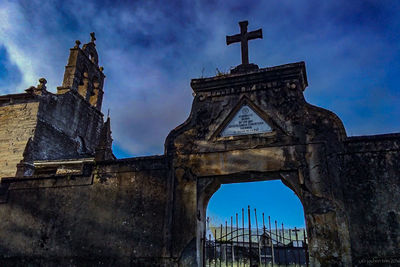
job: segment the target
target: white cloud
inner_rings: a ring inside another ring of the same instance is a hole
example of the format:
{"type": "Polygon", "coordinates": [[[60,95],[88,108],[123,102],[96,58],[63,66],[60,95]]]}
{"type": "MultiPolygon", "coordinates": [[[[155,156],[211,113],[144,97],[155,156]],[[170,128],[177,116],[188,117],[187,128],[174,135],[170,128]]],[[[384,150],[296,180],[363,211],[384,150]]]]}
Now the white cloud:
{"type": "Polygon", "coordinates": [[[19,6],[15,3],[6,0],[0,4],[0,44],[6,48],[10,60],[23,72],[22,83],[17,85],[18,88],[6,88],[3,93],[13,93],[21,90],[21,88],[26,88],[34,82],[37,76],[37,68],[35,68],[34,60],[19,44],[21,43],[21,39],[27,39],[23,33],[26,28],[26,22],[20,11],[19,6]]]}

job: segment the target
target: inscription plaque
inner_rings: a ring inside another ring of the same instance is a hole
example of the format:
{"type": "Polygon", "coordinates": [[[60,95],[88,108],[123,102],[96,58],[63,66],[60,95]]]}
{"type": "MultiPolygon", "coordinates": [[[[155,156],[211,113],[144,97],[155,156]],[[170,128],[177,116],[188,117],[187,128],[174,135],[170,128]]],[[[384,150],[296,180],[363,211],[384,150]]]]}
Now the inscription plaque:
{"type": "Polygon", "coordinates": [[[272,131],[271,127],[252,109],[247,105],[243,105],[233,118],[221,133],[221,137],[230,136],[245,135],[252,134],[256,134],[268,132],[272,131]]]}

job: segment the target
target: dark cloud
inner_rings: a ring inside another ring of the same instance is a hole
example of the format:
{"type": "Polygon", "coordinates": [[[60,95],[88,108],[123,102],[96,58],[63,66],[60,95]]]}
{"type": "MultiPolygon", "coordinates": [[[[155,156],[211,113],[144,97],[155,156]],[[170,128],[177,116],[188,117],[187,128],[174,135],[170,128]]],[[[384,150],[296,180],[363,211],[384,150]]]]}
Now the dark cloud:
{"type": "MultiPolygon", "coordinates": [[[[237,43],[226,47],[225,35],[239,33],[238,21],[249,19],[249,30],[263,28],[264,40],[250,41],[250,59],[262,67],[306,60],[310,87],[304,92],[311,103],[333,110],[343,119],[349,133],[356,135],[400,131],[400,115],[398,87],[399,82],[400,56],[399,50],[400,8],[398,1],[294,1],[290,0],[274,1],[83,1],[74,0],[45,2],[36,0],[15,2],[7,0],[0,4],[0,43],[8,52],[10,56],[6,63],[2,63],[2,78],[11,84],[18,80],[18,70],[14,76],[4,70],[15,64],[22,75],[21,84],[12,90],[19,91],[37,82],[37,78],[44,76],[49,80],[49,88],[54,88],[61,83],[64,66],[67,60],[69,49],[77,38],[84,42],[89,40],[89,32],[95,31],[97,35],[97,46],[100,56],[100,64],[105,66],[106,77],[104,110],[111,108],[113,136],[121,150],[128,151],[135,155],[162,153],[164,140],[169,131],[185,120],[188,116],[192,99],[189,79],[204,76],[214,76],[216,68],[225,71],[240,63],[240,48],[237,43]]],[[[2,93],[7,91],[0,87],[2,93]]]]}

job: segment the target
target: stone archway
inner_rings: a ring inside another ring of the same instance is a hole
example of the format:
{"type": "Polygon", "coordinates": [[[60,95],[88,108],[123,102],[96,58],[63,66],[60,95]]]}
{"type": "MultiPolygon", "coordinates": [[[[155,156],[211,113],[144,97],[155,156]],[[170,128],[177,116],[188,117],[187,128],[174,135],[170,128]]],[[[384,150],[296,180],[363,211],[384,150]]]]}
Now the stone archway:
{"type": "Polygon", "coordinates": [[[236,180],[251,181],[272,177],[280,179],[299,196],[304,208],[310,245],[310,256],[312,265],[351,265],[351,260],[347,218],[344,211],[341,183],[342,179],[340,172],[341,167],[340,154],[343,149],[341,141],[347,137],[344,128],[339,118],[331,112],[308,104],[304,99],[303,92],[307,85],[304,62],[300,62],[251,72],[195,80],[191,83],[195,96],[190,116],[186,122],[172,131],[166,141],[166,152],[172,161],[171,207],[174,211],[171,217],[170,243],[173,256],[179,259],[182,266],[201,266],[201,237],[204,230],[205,206],[210,196],[222,183],[236,180]],[[251,109],[257,121],[266,124],[265,130],[225,135],[227,127],[235,127],[234,122],[242,108],[251,109]]]}
{"type": "MultiPolygon", "coordinates": [[[[347,237],[341,234],[346,233],[348,229],[342,228],[341,216],[343,216],[343,206],[339,206],[334,202],[327,198],[318,196],[317,194],[309,191],[301,184],[301,175],[299,170],[293,170],[279,171],[269,170],[260,171],[245,171],[228,173],[223,175],[217,175],[197,176],[196,194],[197,196],[197,205],[196,254],[196,260],[202,267],[203,253],[203,238],[205,230],[206,209],[209,200],[222,184],[228,183],[247,182],[253,182],[267,180],[274,180],[279,179],[298,196],[303,206],[309,239],[310,261],[314,266],[330,264],[343,264],[343,259],[334,256],[345,255],[347,247],[343,247],[342,241],[347,237]]],[[[243,162],[239,165],[245,169],[252,169],[252,166],[245,165],[243,162]]],[[[253,161],[250,157],[249,161],[253,161]]],[[[202,164],[206,165],[204,161],[202,164]]]]}

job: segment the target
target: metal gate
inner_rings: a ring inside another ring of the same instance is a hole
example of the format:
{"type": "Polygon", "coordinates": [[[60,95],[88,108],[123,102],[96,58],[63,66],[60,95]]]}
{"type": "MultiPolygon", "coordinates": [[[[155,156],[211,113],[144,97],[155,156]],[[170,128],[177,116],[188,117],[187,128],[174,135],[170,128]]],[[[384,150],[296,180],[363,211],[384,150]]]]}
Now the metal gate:
{"type": "Polygon", "coordinates": [[[263,212],[262,215],[262,224],[258,221],[256,208],[254,211],[254,219],[255,225],[252,225],[250,205],[248,206],[247,213],[247,226],[245,226],[245,210],[242,208],[241,228],[239,224],[239,217],[237,213],[235,217],[230,217],[230,225],[226,220],[225,225],[215,226],[210,226],[209,218],[207,218],[207,231],[203,238],[204,250],[203,257],[204,266],[208,267],[217,266],[247,267],[264,266],[309,266],[307,238],[305,229],[285,229],[283,222],[279,227],[276,220],[273,226],[269,215],[267,223],[263,212]]]}

